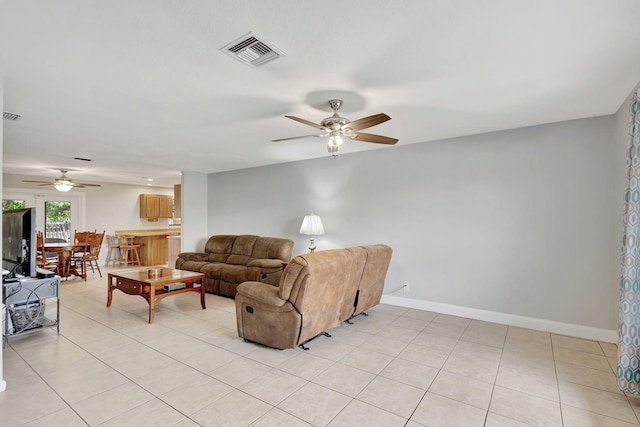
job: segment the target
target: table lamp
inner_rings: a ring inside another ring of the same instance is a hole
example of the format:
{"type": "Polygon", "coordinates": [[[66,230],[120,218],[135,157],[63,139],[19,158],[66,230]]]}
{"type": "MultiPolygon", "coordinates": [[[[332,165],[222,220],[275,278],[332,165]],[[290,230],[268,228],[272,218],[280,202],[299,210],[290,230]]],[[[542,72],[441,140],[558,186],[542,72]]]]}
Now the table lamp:
{"type": "Polygon", "coordinates": [[[300,229],[300,234],[311,236],[309,249],[312,254],[315,251],[316,247],[314,243],[314,236],[324,235],[324,228],[320,217],[312,213],[311,215],[305,215],[302,225],[300,229]]]}

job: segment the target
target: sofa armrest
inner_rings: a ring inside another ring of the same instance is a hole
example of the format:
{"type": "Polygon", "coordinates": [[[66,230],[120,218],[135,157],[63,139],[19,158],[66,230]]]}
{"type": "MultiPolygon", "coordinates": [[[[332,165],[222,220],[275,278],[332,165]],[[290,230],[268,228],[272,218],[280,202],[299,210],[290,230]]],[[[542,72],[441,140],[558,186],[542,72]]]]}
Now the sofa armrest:
{"type": "Polygon", "coordinates": [[[283,268],[283,261],[279,259],[254,259],[247,264],[248,267],[271,268],[283,268]]]}
{"type": "Polygon", "coordinates": [[[276,306],[283,306],[287,301],[282,299],[278,296],[278,288],[271,285],[260,282],[252,281],[246,281],[237,286],[237,293],[267,305],[276,306]]]}
{"type": "Polygon", "coordinates": [[[193,252],[187,252],[183,253],[179,253],[177,257],[185,261],[209,261],[209,254],[207,253],[193,252]]]}

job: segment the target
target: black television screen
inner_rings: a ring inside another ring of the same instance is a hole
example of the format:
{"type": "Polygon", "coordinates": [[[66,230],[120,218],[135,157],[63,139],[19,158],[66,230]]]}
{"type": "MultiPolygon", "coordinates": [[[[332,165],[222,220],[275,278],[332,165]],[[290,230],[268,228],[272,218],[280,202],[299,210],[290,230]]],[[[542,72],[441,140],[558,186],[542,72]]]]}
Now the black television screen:
{"type": "Polygon", "coordinates": [[[36,277],[36,223],[35,208],[26,208],[24,209],[9,210],[3,212],[2,256],[2,268],[11,272],[10,276],[14,276],[18,275],[25,276],[36,277]]]}

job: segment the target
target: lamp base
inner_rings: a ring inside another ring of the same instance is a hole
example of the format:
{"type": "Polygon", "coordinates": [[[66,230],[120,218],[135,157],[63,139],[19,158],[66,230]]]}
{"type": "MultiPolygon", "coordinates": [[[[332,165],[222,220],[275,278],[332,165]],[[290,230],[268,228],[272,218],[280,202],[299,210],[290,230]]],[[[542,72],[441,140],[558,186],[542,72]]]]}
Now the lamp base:
{"type": "Polygon", "coordinates": [[[309,249],[312,254],[315,251],[316,247],[314,243],[314,237],[311,237],[310,240],[310,244],[309,249]]]}

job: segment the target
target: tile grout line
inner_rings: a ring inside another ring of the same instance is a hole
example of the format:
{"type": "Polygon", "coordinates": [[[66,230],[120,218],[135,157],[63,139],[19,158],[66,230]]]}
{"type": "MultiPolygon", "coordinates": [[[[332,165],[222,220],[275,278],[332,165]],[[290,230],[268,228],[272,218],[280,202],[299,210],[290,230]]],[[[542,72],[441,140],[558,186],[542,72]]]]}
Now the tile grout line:
{"type": "Polygon", "coordinates": [[[549,337],[550,339],[551,349],[554,368],[555,378],[558,395],[558,402],[560,414],[560,419],[563,427],[564,425],[564,414],[562,402],[562,397],[560,391],[560,383],[557,366],[556,359],[556,352],[555,347],[553,343],[553,336],[551,333],[549,337]]]}
{"type": "MultiPolygon", "coordinates": [[[[489,400],[489,402],[485,416],[485,420],[483,424],[484,426],[488,422],[488,418],[490,413],[491,405],[496,388],[497,384],[497,379],[500,371],[500,367],[502,363],[502,358],[503,358],[508,334],[509,330],[508,326],[502,341],[502,345],[500,353],[500,357],[496,374],[489,400]]],[[[513,420],[516,421],[518,420],[513,420]]]]}

